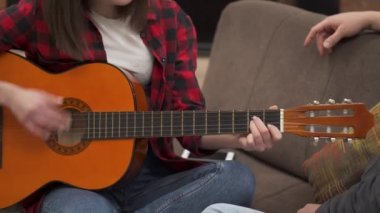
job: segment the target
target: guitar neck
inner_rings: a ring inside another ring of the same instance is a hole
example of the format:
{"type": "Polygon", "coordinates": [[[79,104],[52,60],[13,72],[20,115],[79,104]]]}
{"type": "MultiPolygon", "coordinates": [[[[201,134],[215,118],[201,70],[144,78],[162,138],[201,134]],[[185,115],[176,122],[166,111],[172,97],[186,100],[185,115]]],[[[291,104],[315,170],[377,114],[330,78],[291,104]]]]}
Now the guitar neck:
{"type": "Polygon", "coordinates": [[[253,116],[257,116],[265,122],[276,126],[282,130],[282,110],[265,110],[261,111],[164,111],[130,112],[82,112],[73,114],[73,129],[79,129],[84,132],[84,139],[98,139],[139,138],[162,137],[198,136],[205,135],[226,134],[249,133],[249,123],[253,116]]]}

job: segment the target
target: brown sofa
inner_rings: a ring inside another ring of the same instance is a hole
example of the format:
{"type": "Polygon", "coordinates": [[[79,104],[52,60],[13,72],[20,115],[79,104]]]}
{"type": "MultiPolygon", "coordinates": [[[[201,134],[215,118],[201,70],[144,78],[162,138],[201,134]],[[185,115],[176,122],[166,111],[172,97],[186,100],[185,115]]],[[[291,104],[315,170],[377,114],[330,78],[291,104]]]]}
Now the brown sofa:
{"type": "MultiPolygon", "coordinates": [[[[202,88],[206,97],[208,109],[220,109],[224,110],[237,109],[264,109],[275,103],[282,108],[287,108],[310,103],[314,100],[325,101],[331,98],[341,102],[344,98],[350,98],[355,102],[364,102],[369,107],[380,101],[380,35],[367,33],[342,42],[334,50],[332,55],[325,57],[319,55],[314,45],[309,48],[303,48],[303,41],[311,26],[321,20],[324,16],[282,4],[268,1],[250,0],[243,0],[232,3],[225,9],[219,22],[211,53],[209,67],[202,88]]],[[[256,193],[252,207],[269,213],[294,213],[306,203],[313,202],[313,192],[303,171],[302,164],[309,156],[320,148],[322,144],[315,146],[310,138],[303,138],[289,134],[284,134],[283,140],[272,149],[263,153],[239,151],[237,159],[248,165],[256,175],[256,193]]]]}

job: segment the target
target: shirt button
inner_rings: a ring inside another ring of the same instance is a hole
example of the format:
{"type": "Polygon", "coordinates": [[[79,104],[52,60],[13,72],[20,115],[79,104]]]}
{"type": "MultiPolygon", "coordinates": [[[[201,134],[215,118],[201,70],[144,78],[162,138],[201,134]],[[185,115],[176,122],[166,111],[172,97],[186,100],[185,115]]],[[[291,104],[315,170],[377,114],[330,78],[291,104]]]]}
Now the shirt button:
{"type": "Polygon", "coordinates": [[[162,63],[166,63],[166,58],[162,58],[161,61],[162,63]]]}

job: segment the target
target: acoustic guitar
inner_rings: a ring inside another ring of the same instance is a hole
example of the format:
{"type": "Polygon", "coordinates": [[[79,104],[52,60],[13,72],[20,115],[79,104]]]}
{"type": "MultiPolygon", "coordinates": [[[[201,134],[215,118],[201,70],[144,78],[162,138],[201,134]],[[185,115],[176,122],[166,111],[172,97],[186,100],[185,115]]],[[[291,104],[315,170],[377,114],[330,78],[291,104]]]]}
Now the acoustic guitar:
{"type": "Polygon", "coordinates": [[[249,133],[249,122],[254,115],[260,117],[264,122],[274,124],[283,132],[307,137],[338,138],[363,138],[374,123],[374,118],[361,103],[305,105],[289,109],[250,111],[148,111],[143,88],[138,83],[131,81],[120,69],[105,63],[97,63],[85,64],[59,74],[51,74],[19,56],[9,53],[0,54],[0,64],[2,68],[0,80],[10,82],[24,87],[44,90],[50,93],[65,97],[62,109],[71,113],[72,125],[69,131],[52,135],[48,140],[44,141],[28,132],[7,107],[1,108],[0,119],[0,208],[11,206],[49,183],[58,181],[77,187],[90,190],[104,188],[117,182],[123,177],[132,178],[140,168],[146,153],[147,143],[143,138],[189,136],[215,134],[249,133]]]}

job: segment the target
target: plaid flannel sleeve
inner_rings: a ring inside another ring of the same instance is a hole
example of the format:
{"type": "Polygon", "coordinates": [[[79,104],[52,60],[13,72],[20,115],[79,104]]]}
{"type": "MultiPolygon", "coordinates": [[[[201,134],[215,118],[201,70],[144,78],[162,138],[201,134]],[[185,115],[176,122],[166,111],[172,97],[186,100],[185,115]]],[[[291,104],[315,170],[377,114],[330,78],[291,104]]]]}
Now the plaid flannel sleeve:
{"type": "Polygon", "coordinates": [[[9,7],[1,11],[0,12],[0,51],[7,51],[10,49],[15,49],[26,50],[30,41],[32,38],[32,29],[34,28],[32,22],[34,18],[35,4],[35,0],[19,0],[21,1],[17,4],[9,7]]]}

